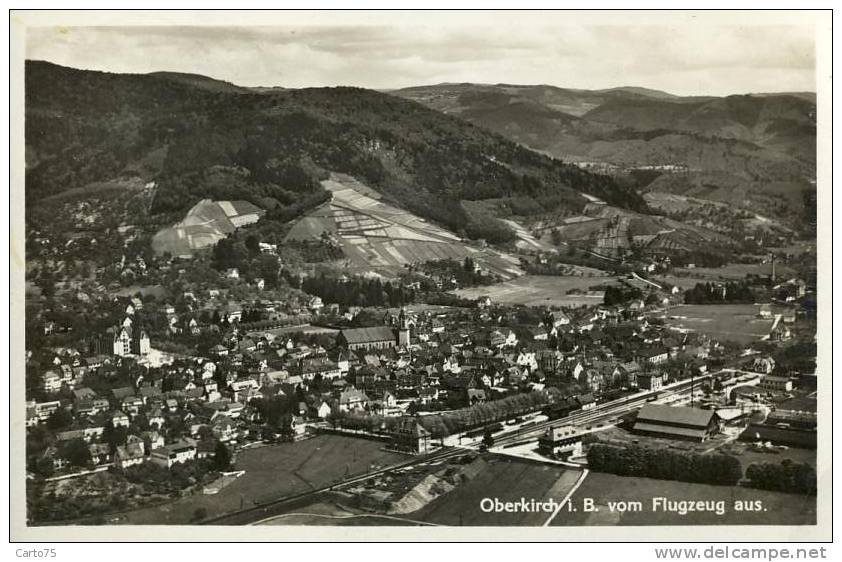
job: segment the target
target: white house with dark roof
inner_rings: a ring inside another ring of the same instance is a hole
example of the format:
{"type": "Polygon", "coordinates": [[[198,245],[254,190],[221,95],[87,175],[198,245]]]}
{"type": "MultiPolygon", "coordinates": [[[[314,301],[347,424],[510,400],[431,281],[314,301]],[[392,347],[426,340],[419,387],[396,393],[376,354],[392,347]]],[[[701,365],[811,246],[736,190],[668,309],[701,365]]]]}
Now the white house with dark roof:
{"type": "Polygon", "coordinates": [[[182,441],[166,446],[157,448],[150,453],[150,460],[155,463],[170,469],[173,465],[187,462],[196,458],[197,449],[194,443],[182,441]]]}
{"type": "Polygon", "coordinates": [[[369,400],[368,395],[357,389],[352,387],[341,392],[339,397],[338,404],[339,410],[342,412],[347,412],[359,409],[363,409],[368,404],[369,400]]]}

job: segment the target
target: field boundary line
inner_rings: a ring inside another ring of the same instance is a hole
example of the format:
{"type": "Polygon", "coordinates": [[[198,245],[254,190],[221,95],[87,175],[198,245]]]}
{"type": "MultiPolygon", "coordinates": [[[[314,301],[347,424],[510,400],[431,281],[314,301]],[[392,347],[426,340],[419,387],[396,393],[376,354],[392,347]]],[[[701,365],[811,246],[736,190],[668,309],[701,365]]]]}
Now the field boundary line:
{"type": "Polygon", "coordinates": [[[572,488],[568,492],[557,508],[545,522],[542,526],[544,527],[548,527],[564,506],[565,504],[569,502],[573,494],[577,491],[589,473],[589,469],[585,468],[582,472],[579,478],[572,488]]]}
{"type": "Polygon", "coordinates": [[[408,522],[424,526],[441,526],[440,524],[415,520],[413,519],[403,518],[382,514],[355,514],[341,515],[317,514],[302,512],[293,512],[274,516],[249,524],[251,526],[261,525],[270,521],[292,516],[298,516],[319,517],[329,519],[335,519],[372,518],[379,518],[403,522],[408,522]]]}

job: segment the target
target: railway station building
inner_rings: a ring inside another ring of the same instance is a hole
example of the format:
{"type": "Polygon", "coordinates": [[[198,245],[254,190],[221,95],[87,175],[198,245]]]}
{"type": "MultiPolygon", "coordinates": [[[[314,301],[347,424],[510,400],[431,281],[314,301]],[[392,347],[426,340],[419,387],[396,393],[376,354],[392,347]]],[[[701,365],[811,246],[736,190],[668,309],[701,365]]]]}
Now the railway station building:
{"type": "Polygon", "coordinates": [[[715,411],[688,407],[675,407],[662,405],[646,404],[638,414],[633,429],[635,433],[657,437],[664,437],[702,442],[720,431],[721,421],[715,411]]]}
{"type": "Polygon", "coordinates": [[[410,416],[406,416],[401,419],[399,424],[392,436],[391,448],[394,450],[414,454],[426,454],[430,449],[430,442],[431,436],[429,432],[419,424],[416,418],[410,416]]]}
{"type": "Polygon", "coordinates": [[[566,459],[572,457],[577,457],[582,455],[582,433],[575,427],[571,425],[560,426],[548,428],[546,432],[539,438],[539,453],[546,455],[566,459]]]}

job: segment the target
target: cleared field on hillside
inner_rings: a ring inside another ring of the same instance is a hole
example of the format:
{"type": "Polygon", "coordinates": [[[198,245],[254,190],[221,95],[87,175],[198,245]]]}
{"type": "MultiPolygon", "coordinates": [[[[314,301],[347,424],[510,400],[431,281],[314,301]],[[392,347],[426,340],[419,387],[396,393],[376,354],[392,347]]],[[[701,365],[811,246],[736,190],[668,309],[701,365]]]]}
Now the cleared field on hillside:
{"type": "MultiPolygon", "coordinates": [[[[767,335],[773,324],[773,319],[757,317],[761,305],[753,304],[725,304],[721,305],[683,305],[671,308],[664,318],[668,326],[682,330],[705,333],[721,340],[728,340],[740,343],[747,343],[758,340],[767,335]]],[[[772,306],[773,314],[781,311],[784,307],[776,307],[772,306]]]]}
{"type": "Polygon", "coordinates": [[[337,240],[347,260],[347,265],[352,272],[380,271],[385,274],[396,274],[407,264],[444,259],[462,260],[469,256],[483,267],[504,279],[511,279],[522,274],[518,258],[487,248],[481,248],[467,244],[454,234],[405,211],[381,202],[370,189],[351,177],[333,173],[330,178],[322,182],[323,187],[333,194],[332,200],[298,220],[287,235],[288,240],[317,240],[324,232],[337,240]]]}
{"type": "Polygon", "coordinates": [[[561,501],[579,478],[580,472],[574,469],[568,469],[560,466],[527,461],[504,456],[488,455],[485,459],[487,465],[482,472],[419,510],[406,515],[408,519],[444,525],[481,526],[540,526],[552,515],[542,511],[530,513],[486,513],[479,506],[484,498],[497,498],[503,502],[516,502],[524,498],[528,501],[544,502],[551,498],[561,501]]]}
{"type": "Polygon", "coordinates": [[[406,460],[406,456],[383,451],[383,443],[379,442],[336,435],[320,435],[313,438],[298,442],[249,449],[239,454],[235,466],[236,470],[244,470],[245,474],[215,495],[195,495],[186,497],[162,506],[133,511],[120,518],[120,523],[141,524],[184,524],[188,522],[197,508],[206,508],[208,517],[263,503],[279,498],[322,487],[351,476],[362,474],[377,466],[385,466],[406,460]]]}
{"type": "Polygon", "coordinates": [[[486,287],[475,287],[456,290],[455,294],[463,298],[474,299],[487,296],[495,303],[510,304],[557,306],[602,305],[604,295],[604,291],[594,291],[587,294],[565,294],[572,289],[578,289],[587,292],[589,287],[605,283],[613,280],[613,278],[598,276],[592,277],[570,276],[541,276],[527,275],[514,280],[486,287]]]}
{"type": "Polygon", "coordinates": [[[550,243],[554,230],[562,241],[581,247],[589,248],[606,256],[616,256],[636,246],[647,251],[684,251],[716,248],[732,245],[732,241],[723,235],[708,229],[662,217],[641,214],[608,205],[589,204],[582,215],[574,217],[560,217],[555,220],[544,221],[536,225],[541,233],[541,241],[550,243]]]}
{"type": "Polygon", "coordinates": [[[718,486],[632,477],[622,477],[609,474],[591,472],[571,498],[572,504],[578,510],[570,513],[564,508],[552,522],[552,526],[592,526],[609,525],[613,526],[660,525],[810,525],[816,522],[816,497],[765,491],[739,487],[718,486]],[[695,512],[682,515],[676,513],[653,511],[651,500],[656,497],[665,497],[672,501],[722,500],[726,503],[723,516],[708,512],[695,512]],[[642,503],[642,510],[638,512],[611,512],[607,502],[638,501],[642,503]],[[764,511],[735,511],[733,502],[738,501],[761,501],[764,511]],[[586,513],[583,509],[584,498],[591,498],[599,511],[586,513]]]}

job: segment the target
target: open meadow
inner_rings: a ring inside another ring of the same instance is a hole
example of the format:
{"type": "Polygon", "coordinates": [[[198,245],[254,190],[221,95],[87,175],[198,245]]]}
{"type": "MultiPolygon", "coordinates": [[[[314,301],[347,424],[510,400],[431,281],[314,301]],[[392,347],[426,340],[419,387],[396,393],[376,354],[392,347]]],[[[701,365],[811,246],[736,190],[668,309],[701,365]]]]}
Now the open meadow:
{"type": "Polygon", "coordinates": [[[593,277],[579,276],[550,276],[528,275],[509,281],[489,286],[460,289],[455,291],[458,296],[469,299],[474,299],[487,296],[495,303],[504,304],[536,306],[540,305],[551,306],[566,306],[597,305],[602,304],[604,297],[604,291],[588,291],[589,287],[609,282],[613,278],[597,276],[593,277]],[[572,289],[578,289],[586,294],[566,294],[572,289]]]}
{"type": "MultiPolygon", "coordinates": [[[[663,318],[667,325],[678,330],[704,333],[724,341],[732,341],[743,344],[758,340],[767,335],[773,324],[773,318],[759,318],[760,305],[754,304],[712,304],[710,305],[681,305],[670,309],[665,315],[659,312],[658,316],[663,318]]],[[[772,314],[780,312],[784,308],[772,306],[772,314]]]]}
{"type": "Polygon", "coordinates": [[[268,525],[286,525],[307,524],[344,526],[353,525],[435,525],[458,526],[541,526],[552,516],[552,512],[538,511],[529,513],[517,512],[486,513],[481,507],[481,502],[486,499],[508,502],[530,501],[541,502],[553,499],[559,502],[569,493],[581,474],[579,470],[501,455],[486,453],[475,461],[477,472],[462,480],[459,485],[437,497],[419,509],[407,512],[388,515],[381,512],[371,512],[348,507],[350,500],[333,502],[322,500],[260,523],[268,525]]]}
{"type": "Polygon", "coordinates": [[[236,470],[244,470],[245,474],[215,495],[194,494],[163,505],[129,512],[120,517],[119,523],[140,524],[184,524],[189,522],[196,509],[204,508],[210,517],[239,509],[251,507],[283,497],[316,489],[371,470],[406,460],[406,456],[384,451],[382,442],[335,435],[319,435],[303,441],[248,449],[238,455],[235,466],[236,470]]]}
{"type": "Polygon", "coordinates": [[[766,491],[740,487],[719,486],[633,477],[623,477],[610,474],[591,472],[571,498],[572,504],[578,511],[573,512],[563,509],[552,522],[552,526],[582,526],[617,525],[621,526],[656,525],[810,525],[816,522],[816,497],[766,491]],[[667,512],[652,510],[652,498],[664,497],[672,501],[697,501],[701,500],[724,501],[724,513],[720,516],[715,512],[694,512],[683,515],[676,512],[667,512]],[[640,502],[643,508],[639,511],[612,511],[608,502],[640,502]],[[760,511],[735,511],[734,506],[736,501],[763,503],[760,511]],[[586,498],[592,499],[597,511],[586,512],[583,508],[586,498]]]}
{"type": "MultiPolygon", "coordinates": [[[[692,281],[692,286],[700,282],[723,281],[732,281],[744,279],[746,275],[769,276],[771,272],[771,263],[732,263],[718,268],[710,268],[704,267],[686,268],[678,267],[673,269],[673,274],[665,277],[658,277],[679,286],[684,286],[692,281]]],[[[776,266],[776,276],[788,276],[795,275],[795,270],[779,262],[776,266]]]]}

